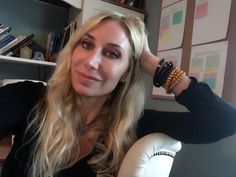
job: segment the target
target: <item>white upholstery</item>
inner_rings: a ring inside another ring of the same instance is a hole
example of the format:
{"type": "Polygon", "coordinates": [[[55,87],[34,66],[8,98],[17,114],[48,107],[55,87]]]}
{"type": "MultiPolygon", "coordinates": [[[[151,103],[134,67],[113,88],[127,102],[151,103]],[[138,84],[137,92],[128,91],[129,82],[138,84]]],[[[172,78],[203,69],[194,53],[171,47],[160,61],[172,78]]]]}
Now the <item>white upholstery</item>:
{"type": "Polygon", "coordinates": [[[2,86],[13,83],[26,81],[26,80],[34,82],[42,82],[45,86],[46,84],[46,82],[41,81],[37,80],[27,79],[4,79],[0,81],[0,86],[2,86]]]}
{"type": "Polygon", "coordinates": [[[175,154],[181,149],[181,143],[178,141],[164,134],[160,133],[154,133],[147,135],[137,141],[130,149],[127,153],[123,161],[120,169],[117,177],[168,177],[170,173],[174,158],[175,154]]]}

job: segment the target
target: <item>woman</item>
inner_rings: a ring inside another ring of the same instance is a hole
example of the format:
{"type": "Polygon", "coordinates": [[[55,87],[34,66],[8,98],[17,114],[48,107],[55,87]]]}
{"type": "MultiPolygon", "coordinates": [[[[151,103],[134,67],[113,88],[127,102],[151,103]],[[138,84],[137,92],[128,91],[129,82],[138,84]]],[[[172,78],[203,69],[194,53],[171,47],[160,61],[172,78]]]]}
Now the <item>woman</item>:
{"type": "Polygon", "coordinates": [[[59,177],[86,176],[116,176],[122,161],[129,147],[139,138],[149,133],[156,132],[163,132],[181,141],[188,143],[209,143],[234,134],[236,130],[234,125],[236,121],[234,117],[236,110],[212,93],[206,84],[197,82],[196,79],[187,77],[184,72],[174,67],[170,62],[166,62],[151,54],[149,49],[144,30],[144,25],[138,18],[110,13],[104,13],[94,17],[75,32],[64,49],[60,54],[56,68],[46,87],[41,84],[33,83],[29,81],[8,85],[0,89],[0,113],[1,117],[0,130],[0,137],[4,137],[11,131],[15,134],[14,145],[3,167],[2,177],[50,177],[55,176],[59,177]],[[145,94],[141,75],[143,70],[154,76],[154,83],[157,87],[162,86],[169,92],[175,93],[177,101],[187,107],[191,111],[185,113],[161,112],[150,110],[143,110],[145,94]]]}

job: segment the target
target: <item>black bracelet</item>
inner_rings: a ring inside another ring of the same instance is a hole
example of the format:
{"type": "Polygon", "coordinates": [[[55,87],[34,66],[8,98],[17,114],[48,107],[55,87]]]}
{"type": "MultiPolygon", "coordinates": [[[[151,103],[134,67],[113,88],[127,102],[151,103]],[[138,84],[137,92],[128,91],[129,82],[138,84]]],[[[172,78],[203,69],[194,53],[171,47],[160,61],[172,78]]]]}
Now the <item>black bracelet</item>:
{"type": "Polygon", "coordinates": [[[155,81],[158,80],[159,73],[161,69],[161,66],[162,68],[164,63],[165,63],[164,57],[163,59],[161,59],[158,65],[154,74],[153,80],[153,84],[157,87],[158,87],[158,83],[155,81]]]}
{"type": "Polygon", "coordinates": [[[170,61],[166,62],[162,62],[160,66],[159,64],[156,70],[153,78],[153,82],[154,86],[159,87],[161,87],[166,81],[170,74],[174,68],[174,66],[172,62],[170,61]]]}

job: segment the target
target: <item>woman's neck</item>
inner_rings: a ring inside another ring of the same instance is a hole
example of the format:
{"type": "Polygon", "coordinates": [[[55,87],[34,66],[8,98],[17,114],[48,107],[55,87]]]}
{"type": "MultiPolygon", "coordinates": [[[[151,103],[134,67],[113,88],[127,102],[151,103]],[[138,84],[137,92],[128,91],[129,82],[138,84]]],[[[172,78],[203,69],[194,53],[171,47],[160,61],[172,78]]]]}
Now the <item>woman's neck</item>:
{"type": "Polygon", "coordinates": [[[97,116],[103,107],[108,97],[108,95],[104,95],[106,96],[96,97],[88,97],[82,96],[81,99],[81,112],[80,112],[83,123],[83,124],[88,125],[92,124],[95,120],[97,116]]]}

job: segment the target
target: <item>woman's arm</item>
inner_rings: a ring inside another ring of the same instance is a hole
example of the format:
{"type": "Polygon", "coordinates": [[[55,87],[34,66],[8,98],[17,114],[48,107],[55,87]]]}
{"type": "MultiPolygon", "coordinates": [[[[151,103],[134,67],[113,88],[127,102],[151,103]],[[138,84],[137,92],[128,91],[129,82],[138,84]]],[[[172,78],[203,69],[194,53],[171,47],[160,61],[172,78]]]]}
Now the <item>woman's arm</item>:
{"type": "MultiPolygon", "coordinates": [[[[172,91],[175,95],[176,101],[181,104],[185,106],[190,112],[162,112],[153,110],[151,111],[145,111],[143,117],[139,122],[138,129],[138,133],[139,137],[149,133],[156,132],[162,132],[167,134],[173,137],[186,143],[207,143],[214,142],[223,138],[231,135],[236,132],[236,109],[230,105],[213,93],[206,83],[199,82],[195,79],[184,76],[177,85],[176,84],[172,91]]],[[[151,53],[147,44],[146,44],[141,55],[141,64],[144,70],[151,75],[154,76],[155,71],[160,62],[160,59],[152,54],[151,53]]]]}
{"type": "Polygon", "coordinates": [[[179,96],[176,97],[176,101],[181,104],[185,106],[189,111],[185,112],[172,112],[171,110],[168,112],[152,110],[145,110],[143,116],[139,121],[138,125],[137,134],[139,138],[148,134],[156,132],[161,132],[166,134],[185,143],[199,144],[206,143],[210,143],[215,142],[221,139],[232,135],[236,133],[236,109],[213,93],[207,84],[199,82],[193,78],[188,88],[182,92],[179,96]]]}

